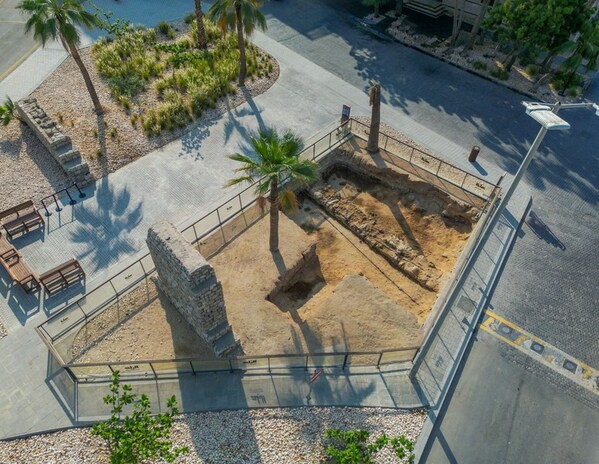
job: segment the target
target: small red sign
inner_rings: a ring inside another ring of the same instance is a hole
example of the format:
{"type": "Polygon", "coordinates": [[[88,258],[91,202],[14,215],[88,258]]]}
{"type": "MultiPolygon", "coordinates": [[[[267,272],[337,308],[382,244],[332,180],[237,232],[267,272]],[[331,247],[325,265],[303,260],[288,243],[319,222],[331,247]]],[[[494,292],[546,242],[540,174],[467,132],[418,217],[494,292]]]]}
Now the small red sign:
{"type": "Polygon", "coordinates": [[[322,369],[317,369],[309,381],[309,384],[311,384],[317,380],[318,378],[322,373],[323,372],[322,369]]]}

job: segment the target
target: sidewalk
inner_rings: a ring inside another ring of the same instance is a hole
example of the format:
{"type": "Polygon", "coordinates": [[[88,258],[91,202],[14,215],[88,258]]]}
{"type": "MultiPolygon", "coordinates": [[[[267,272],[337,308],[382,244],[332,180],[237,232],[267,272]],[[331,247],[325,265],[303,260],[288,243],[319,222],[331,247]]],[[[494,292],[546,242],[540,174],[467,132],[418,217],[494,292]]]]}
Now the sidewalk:
{"type": "MultiPolygon", "coordinates": [[[[339,119],[342,104],[350,104],[353,115],[369,114],[368,99],[365,93],[262,34],[255,34],[254,42],[274,56],[280,62],[281,72],[279,80],[268,92],[224,115],[207,126],[198,129],[100,180],[88,190],[89,196],[74,207],[66,207],[61,214],[55,213],[49,218],[42,239],[30,241],[25,237],[16,244],[32,268],[39,271],[73,256],[79,259],[88,275],[87,286],[105,279],[113,266],[127,259],[143,247],[148,227],[162,218],[177,223],[191,215],[199,216],[224,197],[234,194],[234,190],[224,190],[223,185],[231,175],[234,164],[226,155],[244,149],[244,140],[248,129],[255,129],[263,125],[291,129],[307,139],[339,119]]],[[[18,296],[18,290],[3,281],[0,285],[0,315],[9,333],[0,343],[0,351],[6,361],[0,368],[1,436],[59,427],[71,424],[68,412],[63,410],[46,380],[48,358],[46,349],[33,329],[49,315],[65,305],[64,295],[44,301],[18,296]]],[[[460,147],[412,120],[405,114],[383,104],[381,120],[435,151],[442,158],[480,176],[466,161],[467,153],[460,147]]],[[[58,51],[39,49],[0,85],[0,94],[12,85],[11,96],[18,98],[36,86],[61,60],[58,51]]],[[[488,181],[495,182],[502,173],[497,167],[482,161],[488,181]]],[[[337,404],[349,403],[352,393],[350,379],[347,389],[338,387],[337,404]]],[[[289,381],[286,390],[301,392],[306,380],[302,378],[289,381]]],[[[392,404],[386,399],[380,405],[392,404]]],[[[243,383],[238,387],[246,391],[243,383]]]]}

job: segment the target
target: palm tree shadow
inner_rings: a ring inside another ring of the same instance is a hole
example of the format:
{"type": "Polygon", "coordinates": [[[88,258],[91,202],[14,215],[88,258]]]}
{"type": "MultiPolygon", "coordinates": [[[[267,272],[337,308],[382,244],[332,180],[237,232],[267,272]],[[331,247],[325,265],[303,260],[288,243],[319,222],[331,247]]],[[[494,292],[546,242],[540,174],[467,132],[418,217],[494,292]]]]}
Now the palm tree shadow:
{"type": "Polygon", "coordinates": [[[78,215],[78,226],[71,234],[70,240],[86,247],[80,256],[91,260],[91,264],[95,272],[118,262],[121,257],[126,256],[136,251],[138,247],[135,242],[131,239],[130,234],[141,222],[143,215],[143,206],[141,202],[131,206],[131,196],[126,187],[118,191],[109,185],[107,180],[103,180],[96,193],[97,201],[97,207],[93,212],[89,209],[81,210],[78,215]]]}

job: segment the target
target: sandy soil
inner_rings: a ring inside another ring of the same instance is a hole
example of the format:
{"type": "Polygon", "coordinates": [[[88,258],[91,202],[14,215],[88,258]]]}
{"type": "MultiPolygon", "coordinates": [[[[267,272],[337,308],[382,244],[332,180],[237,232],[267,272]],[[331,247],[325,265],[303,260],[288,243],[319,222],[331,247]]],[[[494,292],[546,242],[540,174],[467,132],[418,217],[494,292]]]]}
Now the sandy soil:
{"type": "Polygon", "coordinates": [[[71,184],[65,173],[28,126],[15,119],[7,126],[0,125],[0,212],[30,199],[38,200],[71,184]]]}
{"type": "Polygon", "coordinates": [[[156,359],[169,359],[175,357],[198,356],[208,358],[214,357],[210,348],[196,333],[171,303],[157,289],[152,279],[148,279],[147,288],[143,284],[122,298],[89,323],[87,327],[81,330],[75,339],[72,350],[74,361],[78,363],[112,361],[126,361],[156,359]]]}

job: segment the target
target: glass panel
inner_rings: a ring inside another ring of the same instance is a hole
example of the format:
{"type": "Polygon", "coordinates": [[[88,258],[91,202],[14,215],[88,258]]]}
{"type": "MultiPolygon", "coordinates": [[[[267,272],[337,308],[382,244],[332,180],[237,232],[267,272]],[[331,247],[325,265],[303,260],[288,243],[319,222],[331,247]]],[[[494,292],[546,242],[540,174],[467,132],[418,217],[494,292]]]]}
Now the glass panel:
{"type": "Polygon", "coordinates": [[[343,366],[345,355],[340,353],[338,354],[333,354],[313,355],[309,356],[308,361],[308,367],[339,367],[343,366]]]}
{"type": "Polygon", "coordinates": [[[122,378],[126,378],[155,377],[151,367],[149,363],[133,363],[129,364],[110,365],[114,371],[119,371],[122,378]]]}
{"type": "Polygon", "coordinates": [[[205,360],[200,361],[192,361],[193,368],[197,372],[203,372],[210,371],[208,372],[228,371],[230,370],[230,366],[228,361],[224,360],[205,360]]]}
{"type": "Polygon", "coordinates": [[[155,267],[150,254],[148,254],[140,260],[146,273],[151,273],[155,268],[155,267]]]}
{"type": "Polygon", "coordinates": [[[213,211],[207,216],[203,218],[195,224],[197,234],[199,238],[204,236],[208,234],[217,229],[218,223],[218,217],[216,211],[213,211]]]}
{"type": "Polygon", "coordinates": [[[369,354],[365,355],[357,354],[352,354],[348,356],[347,366],[375,366],[378,360],[379,354],[369,354]]]}
{"type": "Polygon", "coordinates": [[[299,368],[305,368],[306,364],[306,355],[290,356],[278,357],[271,357],[271,369],[299,368]]]}
{"type": "Polygon", "coordinates": [[[316,155],[317,157],[327,151],[329,147],[329,137],[328,135],[326,136],[320,140],[316,141],[315,145],[315,149],[316,155]]]}
{"type": "Polygon", "coordinates": [[[85,320],[85,315],[81,309],[75,304],[66,309],[55,317],[47,321],[43,324],[43,328],[48,335],[53,340],[57,339],[71,327],[85,320]]]}
{"type": "Polygon", "coordinates": [[[189,362],[171,361],[173,362],[152,362],[152,366],[154,370],[158,376],[166,374],[181,374],[192,373],[194,372],[189,362]]]}
{"type": "Polygon", "coordinates": [[[145,277],[145,273],[140,263],[136,262],[131,266],[120,273],[113,278],[111,280],[114,287],[119,294],[137,282],[145,277]]]}
{"type": "Polygon", "coordinates": [[[101,365],[99,366],[90,366],[70,367],[71,372],[74,374],[79,381],[85,381],[104,380],[112,378],[112,372],[108,365],[101,365]]]}
{"type": "Polygon", "coordinates": [[[381,359],[380,363],[381,365],[394,363],[411,362],[416,354],[416,349],[412,349],[410,350],[401,350],[389,352],[384,352],[381,359]]]}
{"type": "Polygon", "coordinates": [[[182,234],[185,239],[191,243],[193,243],[196,239],[195,234],[193,229],[193,225],[185,230],[182,231],[182,234]]]}
{"type": "Polygon", "coordinates": [[[230,218],[237,214],[240,209],[239,201],[236,195],[227,201],[218,208],[220,214],[220,218],[223,224],[230,218]]]}
{"type": "Polygon", "coordinates": [[[268,358],[251,358],[249,359],[235,359],[231,360],[234,369],[248,370],[257,369],[268,369],[268,358]]]}
{"type": "Polygon", "coordinates": [[[93,313],[101,306],[111,300],[116,298],[116,294],[113,288],[109,282],[107,282],[90,293],[77,302],[81,308],[88,316],[93,313]]]}
{"type": "Polygon", "coordinates": [[[241,202],[244,207],[244,208],[248,206],[253,203],[256,199],[255,187],[251,187],[241,192],[240,193],[241,198],[241,202]]]}

